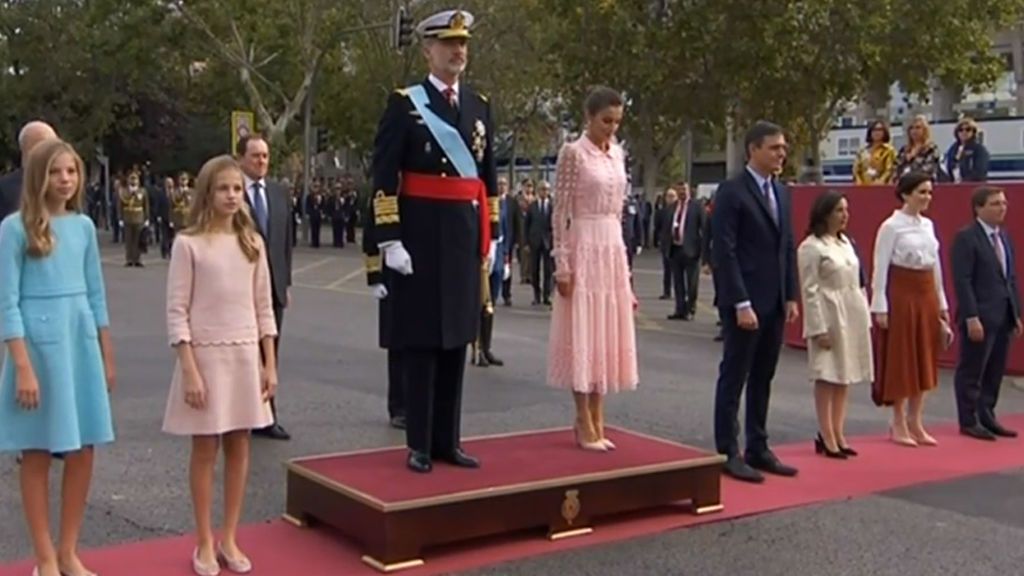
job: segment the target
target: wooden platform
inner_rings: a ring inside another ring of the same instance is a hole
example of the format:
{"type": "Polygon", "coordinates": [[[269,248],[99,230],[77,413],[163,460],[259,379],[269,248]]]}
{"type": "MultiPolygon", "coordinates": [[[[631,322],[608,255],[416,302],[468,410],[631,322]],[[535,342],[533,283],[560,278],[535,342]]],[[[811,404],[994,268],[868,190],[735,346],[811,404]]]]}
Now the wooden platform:
{"type": "Polygon", "coordinates": [[[482,460],[482,468],[473,471],[435,462],[434,472],[420,476],[405,469],[405,448],[392,448],[299,458],[287,463],[287,488],[286,519],[302,527],[320,522],[334,527],[361,546],[364,562],[385,573],[422,565],[422,553],[429,547],[522,530],[545,529],[550,539],[589,534],[599,518],[689,500],[694,514],[721,511],[720,472],[724,457],[669,441],[615,428],[607,432],[619,449],[605,453],[585,452],[574,445],[571,428],[464,440],[463,449],[482,460]]]}

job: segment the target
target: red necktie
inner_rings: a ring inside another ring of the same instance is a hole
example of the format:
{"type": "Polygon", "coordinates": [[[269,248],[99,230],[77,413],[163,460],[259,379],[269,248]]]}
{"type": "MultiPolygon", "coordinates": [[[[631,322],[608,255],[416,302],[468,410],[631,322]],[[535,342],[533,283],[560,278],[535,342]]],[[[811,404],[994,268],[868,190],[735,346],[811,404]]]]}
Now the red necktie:
{"type": "Polygon", "coordinates": [[[443,94],[450,106],[455,107],[457,106],[457,96],[453,88],[448,87],[444,90],[443,94]]]}

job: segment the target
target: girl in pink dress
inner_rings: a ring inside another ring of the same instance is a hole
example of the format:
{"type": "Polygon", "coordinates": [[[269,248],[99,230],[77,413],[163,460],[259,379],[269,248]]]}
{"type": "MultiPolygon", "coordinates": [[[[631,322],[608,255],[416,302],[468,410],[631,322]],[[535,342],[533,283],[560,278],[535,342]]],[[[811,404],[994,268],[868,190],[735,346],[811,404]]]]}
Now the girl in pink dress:
{"type": "Polygon", "coordinates": [[[589,94],[585,104],[586,128],[584,136],[562,147],[557,162],[554,207],[552,219],[557,297],[553,310],[549,342],[548,381],[551,386],[572,390],[576,407],[575,437],[577,442],[584,450],[607,451],[616,447],[604,434],[603,398],[606,393],[636,389],[638,374],[633,313],[635,306],[620,221],[626,184],[624,152],[613,140],[623,115],[623,99],[616,91],[599,86],[589,94]]]}
{"type": "Polygon", "coordinates": [[[199,173],[190,219],[192,226],[175,236],[168,276],[167,315],[170,344],[177,350],[177,360],[162,429],[167,433],[192,436],[190,480],[198,540],[192,559],[193,571],[201,576],[216,576],[222,561],[234,573],[251,572],[251,562],[237,546],[236,533],[240,519],[249,465],[250,430],[273,424],[269,403],[277,388],[276,360],[273,343],[277,331],[271,305],[270,279],[262,241],[245,206],[243,176],[233,157],[222,156],[209,160],[199,173]],[[221,544],[215,547],[211,519],[215,467],[220,444],[224,445],[224,524],[221,544]]]}

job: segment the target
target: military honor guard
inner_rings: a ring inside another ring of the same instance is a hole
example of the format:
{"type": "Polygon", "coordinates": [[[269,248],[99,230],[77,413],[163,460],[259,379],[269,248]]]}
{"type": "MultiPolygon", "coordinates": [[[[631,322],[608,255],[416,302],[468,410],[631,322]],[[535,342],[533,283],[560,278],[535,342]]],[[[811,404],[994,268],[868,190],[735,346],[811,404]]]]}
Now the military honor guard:
{"type": "Polygon", "coordinates": [[[435,459],[466,468],[478,468],[479,462],[460,447],[460,409],[467,345],[477,337],[481,306],[481,265],[492,267],[498,231],[498,202],[491,113],[487,99],[459,81],[467,62],[472,15],[458,9],[432,15],[416,26],[431,73],[422,83],[392,92],[377,131],[373,164],[374,193],[372,200],[373,232],[385,266],[396,273],[389,287],[392,310],[389,349],[400,350],[406,406],[408,468],[419,473],[431,472],[435,459]]]}
{"type": "Polygon", "coordinates": [[[177,186],[169,193],[170,213],[169,238],[168,244],[173,246],[174,237],[178,232],[187,228],[192,201],[193,193],[189,186],[189,176],[187,172],[183,172],[179,175],[177,186]]]}
{"type": "Polygon", "coordinates": [[[126,257],[125,267],[143,267],[141,260],[143,230],[149,225],[150,211],[149,197],[145,188],[140,186],[140,178],[138,173],[131,173],[128,178],[128,186],[120,191],[120,209],[124,230],[126,257]]]}

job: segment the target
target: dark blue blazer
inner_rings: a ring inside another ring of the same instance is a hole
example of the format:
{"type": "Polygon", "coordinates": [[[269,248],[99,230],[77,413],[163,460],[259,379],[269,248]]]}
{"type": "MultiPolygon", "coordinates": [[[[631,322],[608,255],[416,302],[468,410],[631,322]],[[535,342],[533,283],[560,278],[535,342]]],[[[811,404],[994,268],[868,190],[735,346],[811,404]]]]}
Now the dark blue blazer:
{"type": "Polygon", "coordinates": [[[777,202],[779,217],[778,224],[773,220],[768,203],[753,177],[745,167],[739,175],[720,184],[714,196],[714,209],[712,215],[712,248],[716,271],[718,307],[732,308],[739,303],[749,300],[759,317],[773,311],[784,310],[786,301],[798,301],[798,290],[794,241],[790,216],[791,204],[788,188],[773,179],[773,189],[777,202]]]}
{"type": "Polygon", "coordinates": [[[978,317],[984,325],[997,326],[1004,323],[1010,313],[1014,321],[1021,316],[1020,302],[1015,271],[1015,254],[1010,240],[1004,231],[1000,230],[1001,239],[1007,255],[1007,274],[1003,275],[992,243],[980,223],[975,222],[958,232],[954,240],[951,257],[953,281],[957,299],[957,321],[963,323],[967,318],[978,317]]]}

